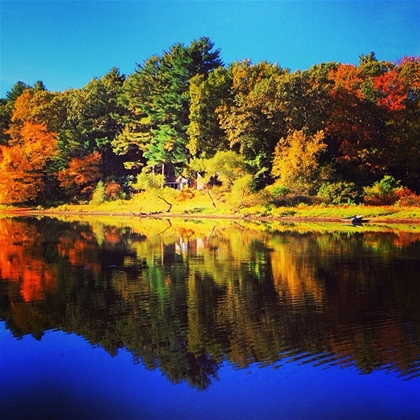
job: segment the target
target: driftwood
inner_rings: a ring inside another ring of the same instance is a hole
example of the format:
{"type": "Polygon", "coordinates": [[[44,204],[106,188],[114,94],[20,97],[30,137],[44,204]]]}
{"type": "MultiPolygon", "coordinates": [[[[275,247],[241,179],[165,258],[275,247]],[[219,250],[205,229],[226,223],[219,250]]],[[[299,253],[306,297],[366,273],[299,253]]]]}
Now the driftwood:
{"type": "Polygon", "coordinates": [[[165,212],[161,211],[157,211],[151,212],[152,211],[146,212],[139,211],[138,213],[133,213],[132,211],[133,216],[150,216],[159,214],[163,214],[165,212]]]}
{"type": "Polygon", "coordinates": [[[138,214],[132,213],[135,216],[150,216],[159,214],[168,213],[171,211],[172,205],[172,204],[167,201],[164,197],[158,196],[157,197],[162,200],[168,205],[168,208],[165,213],[165,211],[154,211],[142,212],[140,207],[138,214]]]}
{"type": "Polygon", "coordinates": [[[157,197],[162,200],[169,206],[166,212],[170,213],[169,212],[171,211],[172,205],[172,204],[167,201],[164,197],[158,196],[157,197]]]}
{"type": "Polygon", "coordinates": [[[216,209],[216,205],[211,195],[209,190],[207,188],[207,191],[206,191],[209,197],[214,208],[216,209]]]}

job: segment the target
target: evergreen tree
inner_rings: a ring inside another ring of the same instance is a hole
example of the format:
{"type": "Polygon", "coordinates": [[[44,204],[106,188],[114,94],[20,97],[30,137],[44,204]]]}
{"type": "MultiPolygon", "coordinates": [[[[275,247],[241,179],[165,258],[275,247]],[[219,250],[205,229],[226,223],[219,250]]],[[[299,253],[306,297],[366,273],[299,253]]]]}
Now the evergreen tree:
{"type": "Polygon", "coordinates": [[[7,100],[14,103],[19,96],[27,89],[31,89],[31,86],[21,81],[18,81],[12,88],[11,90],[6,93],[6,96],[7,100]]]}
{"type": "Polygon", "coordinates": [[[13,109],[13,105],[7,100],[2,98],[0,101],[0,145],[5,145],[10,141],[10,136],[6,132],[10,126],[13,109]]]}
{"type": "Polygon", "coordinates": [[[195,75],[206,75],[212,70],[222,65],[218,50],[213,51],[213,43],[207,38],[201,38],[197,41],[193,41],[188,47],[178,43],[174,45],[160,57],[155,55],[146,60],[143,65],[139,65],[137,71],[127,78],[124,88],[124,94],[121,99],[130,113],[130,118],[125,121],[125,128],[121,135],[113,142],[114,150],[119,153],[125,153],[129,150],[129,146],[134,146],[141,151],[149,166],[162,165],[168,163],[173,165],[186,163],[189,157],[187,146],[188,139],[187,130],[189,123],[190,102],[189,81],[195,75]]]}

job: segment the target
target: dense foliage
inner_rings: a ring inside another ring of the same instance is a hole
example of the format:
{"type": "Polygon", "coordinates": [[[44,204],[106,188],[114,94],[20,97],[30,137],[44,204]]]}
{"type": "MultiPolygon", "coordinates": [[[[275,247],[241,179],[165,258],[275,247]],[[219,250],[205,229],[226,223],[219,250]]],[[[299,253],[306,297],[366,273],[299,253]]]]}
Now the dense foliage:
{"type": "Polygon", "coordinates": [[[210,182],[223,181],[231,189],[234,180],[226,177],[234,174],[225,168],[243,167],[242,176],[253,176],[253,189],[297,194],[309,196],[332,203],[365,201],[380,205],[382,196],[373,193],[381,184],[393,186],[384,203],[410,197],[415,201],[420,189],[420,57],[405,57],[396,62],[379,61],[373,53],[360,56],[359,64],[321,63],[307,70],[294,72],[266,62],[254,64],[248,60],[224,65],[211,40],[203,37],[187,46],[177,43],[160,56],[154,54],[127,77],[114,68],[102,77],[93,79],[81,89],[70,89],[63,92],[49,92],[40,80],[31,86],[19,81],[0,103],[0,165],[2,172],[0,183],[0,203],[44,204],[56,202],[90,200],[98,186],[104,189],[104,198],[122,198],[138,184],[137,178],[141,173],[161,174],[168,179],[182,174],[193,180],[199,175],[210,182]],[[223,166],[214,165],[223,159],[223,166]]]}

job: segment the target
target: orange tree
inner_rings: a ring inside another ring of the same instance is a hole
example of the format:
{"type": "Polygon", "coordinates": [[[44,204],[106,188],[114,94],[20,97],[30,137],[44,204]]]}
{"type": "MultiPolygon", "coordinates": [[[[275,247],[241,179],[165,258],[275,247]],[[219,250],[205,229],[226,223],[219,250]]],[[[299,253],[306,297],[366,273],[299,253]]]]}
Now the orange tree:
{"type": "Polygon", "coordinates": [[[51,194],[50,186],[52,181],[53,175],[51,165],[57,153],[57,142],[55,133],[48,132],[44,125],[25,122],[20,130],[18,134],[14,133],[14,137],[9,144],[0,146],[0,170],[2,175],[0,179],[0,202],[6,204],[11,204],[33,202],[41,198],[44,200],[50,198],[51,194]]]}

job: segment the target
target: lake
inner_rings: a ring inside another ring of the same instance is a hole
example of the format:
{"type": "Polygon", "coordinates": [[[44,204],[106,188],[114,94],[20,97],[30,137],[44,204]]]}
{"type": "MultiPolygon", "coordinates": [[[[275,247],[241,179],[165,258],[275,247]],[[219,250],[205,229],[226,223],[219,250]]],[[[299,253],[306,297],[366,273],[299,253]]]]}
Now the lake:
{"type": "Polygon", "coordinates": [[[252,223],[241,220],[158,220],[135,218],[79,218],[75,220],[58,217],[0,217],[0,414],[3,419],[371,419],[420,419],[420,229],[375,225],[350,226],[338,224],[252,223]]]}

